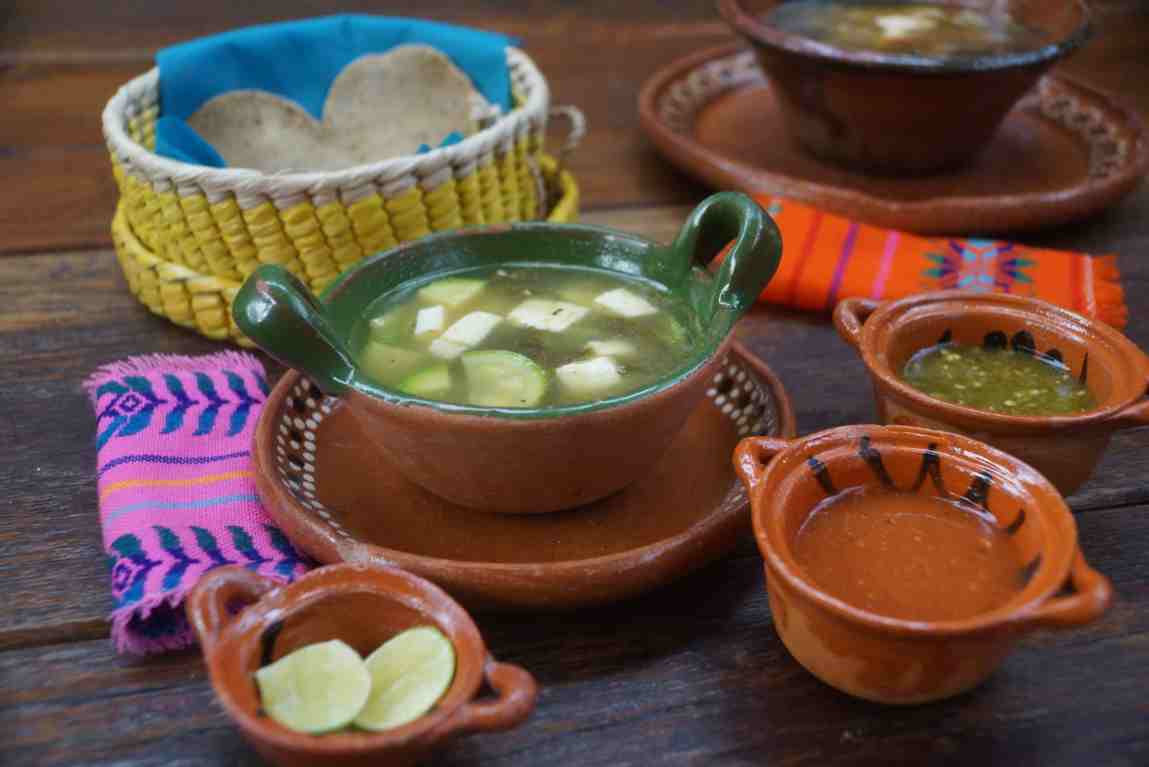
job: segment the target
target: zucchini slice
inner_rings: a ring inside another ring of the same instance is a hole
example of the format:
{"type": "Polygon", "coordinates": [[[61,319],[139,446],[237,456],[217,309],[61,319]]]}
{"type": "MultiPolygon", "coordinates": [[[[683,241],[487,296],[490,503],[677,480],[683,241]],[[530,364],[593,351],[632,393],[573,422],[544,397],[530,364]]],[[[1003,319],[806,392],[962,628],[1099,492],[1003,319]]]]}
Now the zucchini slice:
{"type": "Polygon", "coordinates": [[[469,403],[489,407],[534,407],[541,401],[547,389],[548,379],[546,372],[528,357],[517,353],[503,350],[485,350],[464,353],[460,359],[467,383],[469,403]]]}
{"type": "Polygon", "coordinates": [[[398,387],[403,392],[422,398],[432,398],[441,397],[451,389],[451,376],[447,364],[437,364],[415,373],[403,380],[398,387]]]}

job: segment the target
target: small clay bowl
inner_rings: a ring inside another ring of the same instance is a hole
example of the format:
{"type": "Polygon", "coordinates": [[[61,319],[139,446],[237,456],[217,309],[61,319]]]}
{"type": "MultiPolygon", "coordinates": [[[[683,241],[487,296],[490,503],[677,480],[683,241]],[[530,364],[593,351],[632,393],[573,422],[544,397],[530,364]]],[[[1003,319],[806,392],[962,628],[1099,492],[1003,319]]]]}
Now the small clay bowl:
{"type": "Polygon", "coordinates": [[[749,491],[755,537],[765,561],[768,595],[776,629],[787,649],[809,672],[838,689],[861,698],[888,704],[922,703],[952,696],[974,687],[992,673],[1021,635],[1038,628],[1068,628],[1092,622],[1104,612],[1113,597],[1110,582],[1087,565],[1078,547],[1075,522],[1063,499],[1043,477],[1019,460],[965,436],[909,427],[843,426],[790,441],[765,436],[743,439],[734,455],[735,466],[749,491]],[[850,488],[869,486],[966,500],[987,510],[1010,538],[1018,557],[1018,592],[1001,607],[962,620],[914,621],[882,616],[847,603],[823,591],[806,576],[792,552],[797,533],[813,508],[826,497],[850,488]],[[1068,585],[1073,593],[1058,593],[1068,585]]]}
{"type": "Polygon", "coordinates": [[[778,93],[784,123],[797,142],[816,157],[857,170],[886,175],[913,175],[952,169],[968,163],[989,141],[1008,112],[1052,64],[1083,44],[1090,35],[1089,13],[1082,0],[965,0],[939,3],[1008,13],[1016,20],[1045,34],[1050,43],[1034,50],[1021,53],[948,58],[845,50],[765,24],[762,17],[782,0],[718,0],[718,9],[732,28],[750,42],[765,73],[770,77],[778,93]]]}
{"type": "Polygon", "coordinates": [[[866,299],[845,299],[836,306],[833,319],[840,336],[859,350],[872,379],[878,417],[883,423],[921,426],[970,434],[1022,459],[1043,473],[1064,496],[1073,493],[1092,473],[1115,430],[1149,424],[1149,358],[1128,339],[1108,325],[1036,299],[1010,295],[960,291],[938,291],[880,304],[866,299]],[[1015,416],[980,410],[940,400],[915,389],[901,379],[901,371],[913,353],[943,341],[972,345],[1002,345],[1060,358],[1090,390],[1098,406],[1080,414],[1060,416],[1015,416]]]}
{"type": "Polygon", "coordinates": [[[702,399],[730,345],[733,325],[751,306],[778,266],[781,238],[770,217],[748,196],[727,192],[708,197],[691,213],[672,246],[661,246],[640,237],[600,227],[536,223],[477,228],[423,238],[362,261],[326,290],[320,303],[289,273],[278,267],[262,266],[244,283],[232,306],[236,324],[259,346],[289,366],[300,369],[327,394],[341,397],[368,439],[412,482],[459,506],[504,513],[541,513],[577,507],[611,495],[643,476],[655,464],[702,399]],[[369,304],[387,292],[467,269],[534,262],[585,267],[645,278],[676,297],[695,314],[701,335],[692,358],[682,367],[648,387],[629,394],[581,404],[543,408],[494,408],[452,404],[416,398],[376,384],[359,369],[348,340],[369,304]],[[730,255],[715,275],[703,268],[731,240],[730,255]]]}
{"type": "Polygon", "coordinates": [[[343,564],[318,568],[286,586],[239,567],[222,567],[204,575],[187,600],[187,614],[198,636],[217,697],[257,752],[274,764],[295,767],[321,765],[398,767],[415,763],[447,738],[461,733],[509,729],[525,720],[535,705],[538,687],[530,674],[517,666],[496,662],[489,654],[478,630],[465,610],[432,583],[399,569],[375,565],[343,564]],[[299,734],[280,725],[261,712],[254,671],[310,643],[341,639],[365,657],[386,640],[410,627],[434,625],[454,644],[457,665],[451,686],[433,710],[413,722],[382,732],[349,731],[322,735],[299,734]],[[474,700],[484,681],[498,694],[494,700],[474,700]]]}

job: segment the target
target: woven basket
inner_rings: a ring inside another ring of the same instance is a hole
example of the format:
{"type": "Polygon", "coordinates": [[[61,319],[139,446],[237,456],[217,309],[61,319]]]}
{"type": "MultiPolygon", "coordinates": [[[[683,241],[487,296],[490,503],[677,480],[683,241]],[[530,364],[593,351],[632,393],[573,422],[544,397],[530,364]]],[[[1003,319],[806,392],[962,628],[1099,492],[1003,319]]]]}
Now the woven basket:
{"type": "Polygon", "coordinates": [[[483,129],[452,146],[332,172],[268,174],[252,170],[208,167],[180,162],[154,154],[159,74],[155,69],[125,84],[108,103],[103,114],[103,127],[121,197],[118,211],[140,243],[156,257],[204,276],[239,282],[262,263],[282,264],[317,292],[360,258],[433,232],[469,225],[545,218],[548,212],[541,155],[549,107],[548,84],[526,54],[514,48],[507,51],[515,108],[483,129]]]}
{"type": "MultiPolygon", "coordinates": [[[[128,214],[127,200],[121,200],[112,224],[112,232],[118,259],[133,294],[151,311],[213,339],[233,341],[244,346],[252,346],[233,323],[230,309],[232,301],[242,282],[242,278],[221,277],[160,257],[136,235],[128,214]]],[[[579,188],[570,174],[559,170],[557,162],[549,156],[541,155],[538,159],[544,188],[557,190],[546,220],[568,223],[578,216],[579,188]]]]}

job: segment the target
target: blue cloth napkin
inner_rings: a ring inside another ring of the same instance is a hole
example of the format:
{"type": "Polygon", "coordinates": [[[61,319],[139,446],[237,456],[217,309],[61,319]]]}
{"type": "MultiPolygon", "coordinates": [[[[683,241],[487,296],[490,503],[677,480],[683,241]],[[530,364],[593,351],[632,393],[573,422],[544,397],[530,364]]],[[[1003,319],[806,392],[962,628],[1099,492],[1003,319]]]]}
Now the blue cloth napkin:
{"type": "MultiPolygon", "coordinates": [[[[403,44],[428,44],[444,53],[469,76],[479,93],[506,112],[511,108],[510,77],[506,62],[506,47],[518,41],[500,34],[429,21],[392,17],[347,14],[242,28],[172,46],[158,52],[161,115],[156,124],[156,153],[174,159],[221,168],[226,165],[220,155],[185,122],[200,106],[219,94],[240,89],[259,89],[293,100],[320,121],[329,89],[340,72],[354,60],[366,54],[381,53],[403,44]]],[[[443,145],[459,141],[462,137],[454,134],[445,138],[443,145]]]]}

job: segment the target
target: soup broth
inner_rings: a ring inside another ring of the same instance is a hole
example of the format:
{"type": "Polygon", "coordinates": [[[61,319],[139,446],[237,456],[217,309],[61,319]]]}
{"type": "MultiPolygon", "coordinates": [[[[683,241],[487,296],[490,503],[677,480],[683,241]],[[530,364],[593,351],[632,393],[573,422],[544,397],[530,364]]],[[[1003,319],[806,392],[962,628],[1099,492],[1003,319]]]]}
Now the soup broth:
{"type": "Polygon", "coordinates": [[[1096,403],[1088,388],[1074,377],[1065,365],[1044,355],[1008,348],[990,348],[946,343],[926,348],[916,353],[905,365],[902,378],[911,386],[931,396],[957,404],[1010,415],[1042,416],[1078,413],[1095,407],[1096,403]]]}
{"type": "Polygon", "coordinates": [[[999,607],[1016,594],[1022,586],[1018,559],[1007,534],[998,529],[988,514],[965,503],[929,496],[870,488],[853,488],[821,501],[802,524],[794,546],[794,555],[802,569],[821,590],[853,606],[888,617],[911,620],[953,620],[971,617],[999,607]]]}
{"type": "Polygon", "coordinates": [[[977,9],[924,3],[867,2],[863,0],[796,0],[780,4],[764,16],[766,22],[784,31],[848,50],[933,57],[954,57],[1023,52],[1039,48],[1048,42],[1044,35],[1018,22],[1003,12],[991,14],[977,9]]]}
{"type": "Polygon", "coordinates": [[[685,366],[693,356],[698,335],[691,313],[670,295],[650,283],[599,270],[531,264],[468,272],[383,297],[368,308],[353,337],[361,367],[380,384],[413,396],[453,403],[504,408],[562,406],[624,395],[650,385],[685,366]]]}

